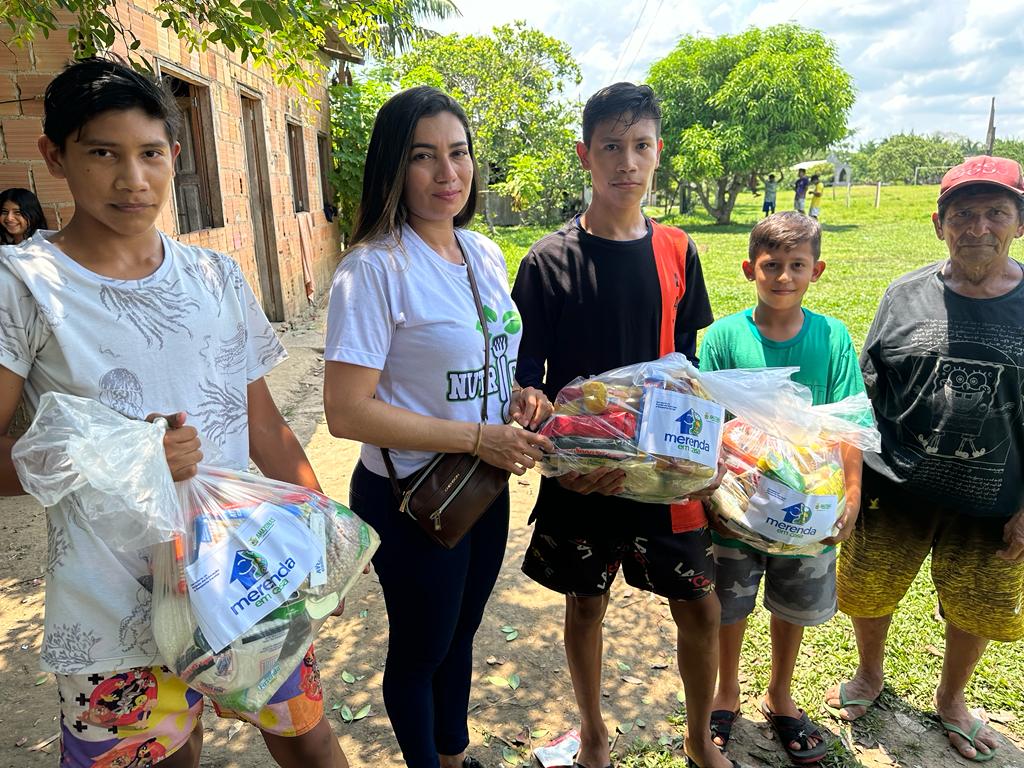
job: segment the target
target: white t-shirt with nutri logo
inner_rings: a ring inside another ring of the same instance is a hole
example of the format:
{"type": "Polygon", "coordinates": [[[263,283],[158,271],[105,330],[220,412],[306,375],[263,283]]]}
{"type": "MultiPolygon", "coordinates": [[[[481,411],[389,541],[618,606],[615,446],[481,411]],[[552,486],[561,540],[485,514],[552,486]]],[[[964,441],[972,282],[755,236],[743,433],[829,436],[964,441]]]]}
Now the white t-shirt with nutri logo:
{"type": "MultiPolygon", "coordinates": [[[[164,260],[153,274],[140,280],[114,280],[86,270],[39,234],[17,247],[0,247],[0,365],[25,379],[25,399],[33,412],[44,392],[63,392],[94,399],[131,418],[182,411],[203,436],[203,450],[207,463],[237,469],[247,469],[249,456],[247,385],[263,376],[287,355],[235,262],[225,255],[182,244],[162,235],[164,260]]],[[[81,511],[70,498],[46,510],[48,527],[45,628],[41,659],[43,669],[66,674],[103,672],[161,663],[150,625],[151,579],[147,550],[127,553],[113,551],[81,521],[81,511]]]]}
{"type": "MultiPolygon", "coordinates": [[[[504,258],[498,246],[483,235],[465,229],[455,232],[473,268],[491,335],[491,368],[485,377],[483,339],[465,265],[449,263],[426,244],[410,227],[404,226],[398,242],[392,236],[356,249],[343,259],[335,274],[330,300],[324,358],[381,370],[375,398],[418,413],[445,419],[479,422],[484,379],[488,387],[488,422],[499,423],[507,420],[521,333],[521,319],[510,294],[504,258]]],[[[391,451],[399,477],[406,477],[429,461],[432,452],[391,451]]],[[[360,457],[366,467],[382,477],[388,474],[378,447],[364,443],[360,457]]]]}

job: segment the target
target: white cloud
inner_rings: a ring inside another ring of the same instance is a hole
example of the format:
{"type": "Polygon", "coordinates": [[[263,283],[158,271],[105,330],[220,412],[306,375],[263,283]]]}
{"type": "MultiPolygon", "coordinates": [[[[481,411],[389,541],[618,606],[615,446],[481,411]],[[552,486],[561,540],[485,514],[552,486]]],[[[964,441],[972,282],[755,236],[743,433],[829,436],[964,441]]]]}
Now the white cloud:
{"type": "Polygon", "coordinates": [[[1024,0],[742,0],[623,0],[613,3],[590,0],[517,0],[509,4],[492,0],[456,0],[464,16],[435,26],[441,31],[485,35],[492,26],[518,19],[570,44],[585,76],[577,94],[582,100],[614,78],[642,81],[651,63],[667,54],[681,36],[737,33],[750,26],[763,26],[790,21],[818,29],[835,42],[841,64],[852,74],[859,92],[850,120],[858,139],[879,138],[900,130],[957,132],[981,140],[986,130],[990,97],[997,98],[997,130],[1000,136],[1024,134],[1024,0]]]}

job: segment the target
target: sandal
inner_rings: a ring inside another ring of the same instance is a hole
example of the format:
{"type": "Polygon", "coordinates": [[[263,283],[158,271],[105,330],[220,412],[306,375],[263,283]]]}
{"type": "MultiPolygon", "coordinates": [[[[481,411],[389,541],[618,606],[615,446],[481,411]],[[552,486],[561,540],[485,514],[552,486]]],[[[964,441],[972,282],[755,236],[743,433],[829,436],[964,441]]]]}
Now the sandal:
{"type": "Polygon", "coordinates": [[[739,707],[735,711],[727,710],[715,710],[711,712],[710,719],[710,729],[713,739],[717,738],[721,739],[722,744],[716,744],[720,750],[725,751],[730,738],[733,727],[736,720],[740,714],[739,707]]]}
{"type": "Polygon", "coordinates": [[[866,710],[875,705],[877,698],[873,699],[847,699],[845,691],[846,683],[840,682],[838,687],[839,699],[840,703],[839,707],[833,707],[827,703],[827,698],[823,705],[824,709],[835,718],[841,721],[848,722],[852,722],[860,718],[852,718],[844,717],[840,711],[850,706],[861,706],[866,710]]]}
{"type": "Polygon", "coordinates": [[[950,741],[950,746],[960,756],[967,760],[974,762],[987,762],[995,757],[998,747],[990,747],[989,752],[984,753],[979,750],[976,740],[978,734],[985,724],[982,720],[975,718],[969,733],[964,731],[956,724],[940,720],[940,724],[945,731],[948,738],[951,734],[955,734],[961,737],[967,741],[969,745],[975,749],[976,753],[975,757],[968,757],[964,755],[950,741]]]}
{"type": "Polygon", "coordinates": [[[800,717],[796,718],[777,714],[770,710],[765,700],[760,702],[760,710],[772,727],[791,762],[797,765],[814,765],[822,761],[830,748],[822,732],[809,718],[804,710],[800,710],[800,717]],[[800,749],[791,749],[790,742],[798,742],[800,749]],[[810,738],[818,739],[818,743],[811,747],[810,738]]]}

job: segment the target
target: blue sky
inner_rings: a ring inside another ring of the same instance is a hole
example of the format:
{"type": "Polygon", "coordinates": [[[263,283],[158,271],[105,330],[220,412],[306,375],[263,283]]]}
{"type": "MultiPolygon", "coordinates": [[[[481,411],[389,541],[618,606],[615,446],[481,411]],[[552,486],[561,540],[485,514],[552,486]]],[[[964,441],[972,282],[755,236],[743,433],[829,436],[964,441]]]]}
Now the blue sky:
{"type": "Polygon", "coordinates": [[[456,0],[463,17],[431,25],[441,33],[484,34],[493,26],[519,19],[569,44],[584,73],[577,96],[584,99],[595,90],[615,80],[641,81],[651,63],[669,51],[682,34],[713,35],[738,32],[750,26],[765,26],[790,20],[822,31],[836,43],[841,63],[853,77],[859,94],[850,119],[856,142],[901,131],[960,133],[982,141],[987,126],[990,98],[996,97],[997,135],[1024,137],[1024,0],[848,0],[782,0],[730,2],[715,0],[531,0],[456,0]]]}

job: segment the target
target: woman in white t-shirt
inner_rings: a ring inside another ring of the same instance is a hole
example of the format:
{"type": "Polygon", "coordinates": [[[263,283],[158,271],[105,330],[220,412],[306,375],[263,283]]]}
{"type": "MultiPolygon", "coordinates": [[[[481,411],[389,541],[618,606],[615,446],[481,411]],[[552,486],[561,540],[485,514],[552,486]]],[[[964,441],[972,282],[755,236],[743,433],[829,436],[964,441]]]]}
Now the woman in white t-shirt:
{"type": "Polygon", "coordinates": [[[363,194],[351,245],[335,276],[331,294],[325,350],[325,410],[332,434],[364,443],[351,485],[350,506],[378,531],[383,542],[374,559],[387,606],[390,633],[383,687],[385,706],[409,768],[476,768],[481,764],[464,753],[469,743],[467,720],[473,639],[502,562],[508,530],[509,496],[503,492],[455,548],[448,550],[435,543],[399,508],[380,448],[388,448],[399,479],[411,476],[439,452],[471,452],[487,463],[522,475],[552,446],[546,438],[507,422],[534,429],[551,413],[551,404],[539,390],[520,388],[514,381],[522,321],[511,298],[502,251],[488,238],[464,228],[475,214],[477,192],[472,142],[465,113],[455,101],[436,88],[418,87],[398,93],[381,108],[374,126],[364,171],[363,194]],[[467,272],[467,260],[475,276],[491,338],[490,370],[484,371],[484,339],[467,272]],[[481,423],[483,385],[487,386],[487,420],[481,423]]]}

